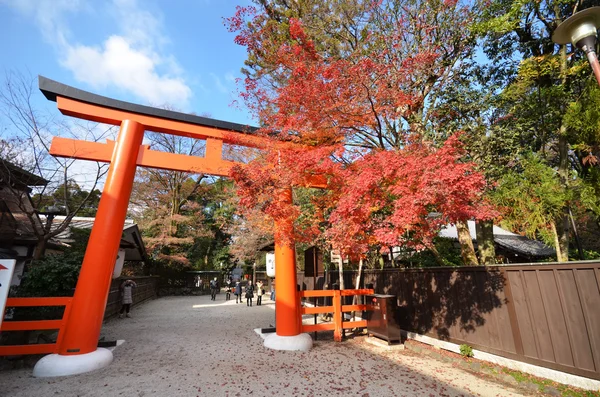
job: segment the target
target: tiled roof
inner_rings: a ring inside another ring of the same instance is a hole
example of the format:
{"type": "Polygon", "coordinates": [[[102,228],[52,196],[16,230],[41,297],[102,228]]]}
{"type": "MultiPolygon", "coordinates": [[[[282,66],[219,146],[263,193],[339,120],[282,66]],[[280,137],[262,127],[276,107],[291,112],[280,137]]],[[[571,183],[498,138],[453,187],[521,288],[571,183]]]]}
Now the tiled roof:
{"type": "MultiPolygon", "coordinates": [[[[498,226],[494,225],[493,230],[494,239],[495,243],[506,249],[510,250],[523,255],[534,257],[546,257],[555,255],[555,250],[539,241],[530,239],[526,237],[508,231],[498,226]]],[[[443,227],[439,234],[440,237],[454,239],[458,239],[456,225],[450,224],[443,227]]],[[[470,234],[473,241],[477,241],[475,222],[470,220],[468,224],[470,234]]]]}
{"type": "MultiPolygon", "coordinates": [[[[120,247],[126,251],[126,261],[142,261],[146,259],[146,254],[145,249],[138,226],[131,219],[127,219],[124,224],[120,247]]],[[[71,229],[91,229],[95,221],[95,217],[73,217],[67,228],[62,232],[55,236],[53,240],[61,245],[72,243],[71,234],[71,229]]],[[[51,230],[56,230],[61,224],[66,217],[64,216],[55,216],[52,223],[51,230]]],[[[43,225],[46,221],[46,215],[40,215],[43,225]]]]}

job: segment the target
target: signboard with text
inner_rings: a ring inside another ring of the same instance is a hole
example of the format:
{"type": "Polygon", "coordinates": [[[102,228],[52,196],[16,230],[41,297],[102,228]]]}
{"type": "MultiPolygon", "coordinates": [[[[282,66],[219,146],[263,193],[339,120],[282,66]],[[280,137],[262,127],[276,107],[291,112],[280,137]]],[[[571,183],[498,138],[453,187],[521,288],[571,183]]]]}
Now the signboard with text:
{"type": "Polygon", "coordinates": [[[273,253],[267,253],[266,256],[266,272],[268,277],[275,277],[275,254],[273,253]]]}
{"type": "Polygon", "coordinates": [[[5,308],[9,290],[11,285],[11,282],[16,264],[16,260],[6,260],[2,259],[4,260],[0,260],[0,323],[0,328],[4,317],[5,308]]]}

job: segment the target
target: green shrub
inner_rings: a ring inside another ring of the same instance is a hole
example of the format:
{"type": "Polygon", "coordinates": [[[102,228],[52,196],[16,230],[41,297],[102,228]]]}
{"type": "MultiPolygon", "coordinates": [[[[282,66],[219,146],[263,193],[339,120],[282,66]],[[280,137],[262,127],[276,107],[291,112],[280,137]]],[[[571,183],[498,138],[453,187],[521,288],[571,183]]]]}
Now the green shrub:
{"type": "Polygon", "coordinates": [[[17,297],[61,297],[72,296],[74,292],[83,260],[84,253],[89,237],[90,231],[86,230],[72,229],[71,236],[74,240],[71,246],[63,254],[50,255],[46,255],[43,259],[32,262],[27,268],[19,286],[15,291],[17,297]]]}
{"type": "Polygon", "coordinates": [[[473,351],[472,347],[466,344],[462,344],[461,346],[460,344],[460,354],[464,357],[473,357],[473,351]]]}

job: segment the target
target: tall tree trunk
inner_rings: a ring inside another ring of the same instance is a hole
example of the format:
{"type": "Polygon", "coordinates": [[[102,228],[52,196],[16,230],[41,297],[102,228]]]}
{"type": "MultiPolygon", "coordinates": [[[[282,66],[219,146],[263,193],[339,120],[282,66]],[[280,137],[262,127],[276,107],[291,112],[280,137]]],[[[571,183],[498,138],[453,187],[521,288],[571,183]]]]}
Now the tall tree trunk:
{"type": "Polygon", "coordinates": [[[476,231],[478,248],[479,256],[479,260],[482,265],[491,265],[495,264],[495,252],[493,230],[493,220],[481,220],[476,222],[476,231]]]}
{"type": "Polygon", "coordinates": [[[559,262],[564,262],[563,257],[558,234],[555,222],[551,222],[551,227],[553,232],[555,243],[555,248],[557,260],[559,262]]]}
{"type": "MultiPolygon", "coordinates": [[[[560,127],[558,140],[559,162],[558,172],[561,182],[566,190],[569,188],[569,167],[568,152],[567,129],[563,122],[560,127]]],[[[569,246],[569,235],[570,225],[569,212],[570,214],[569,204],[567,203],[563,209],[562,213],[557,220],[557,227],[558,241],[562,258],[560,261],[568,262],[569,254],[568,250],[569,246]]],[[[562,76],[566,76],[567,64],[567,59],[566,46],[562,45],[560,49],[561,69],[562,76]]],[[[566,77],[562,77],[562,83],[566,84],[566,77]]]]}
{"type": "Polygon", "coordinates": [[[585,260],[585,256],[581,243],[577,229],[571,209],[569,207],[569,216],[571,223],[572,228],[576,243],[578,251],[579,256],[579,260],[585,260]]]}
{"type": "Polygon", "coordinates": [[[44,255],[46,250],[47,242],[48,241],[45,238],[39,239],[36,245],[33,257],[33,260],[37,260],[41,259],[44,255]]]}
{"type": "MultiPolygon", "coordinates": [[[[362,257],[359,261],[359,265],[356,279],[355,284],[355,289],[359,289],[360,287],[360,280],[362,276],[363,265],[363,261],[362,257]]],[[[353,296],[353,305],[357,305],[358,303],[358,295],[353,296]]],[[[352,314],[352,318],[354,321],[355,317],[355,311],[353,311],[352,314]]]]}
{"type": "Polygon", "coordinates": [[[456,222],[456,226],[457,230],[458,238],[461,248],[461,255],[465,266],[478,266],[479,264],[474,248],[471,236],[469,230],[467,221],[462,220],[456,222]]]}
{"type": "MultiPolygon", "coordinates": [[[[568,204],[562,209],[562,213],[556,218],[556,226],[558,238],[558,244],[560,248],[561,257],[560,261],[568,262],[569,258],[569,253],[570,213],[571,212],[568,204]]],[[[558,172],[561,182],[566,190],[568,188],[568,173],[569,169],[568,158],[568,145],[565,126],[564,125],[560,127],[559,138],[559,165],[558,172]]]]}
{"type": "Polygon", "coordinates": [[[569,241],[570,223],[569,214],[568,216],[569,207],[564,207],[562,213],[557,220],[557,227],[558,245],[559,243],[562,258],[559,260],[562,262],[569,262],[569,241]]]}
{"type": "Polygon", "coordinates": [[[340,290],[346,289],[345,288],[343,274],[343,261],[344,263],[343,257],[340,257],[340,262],[338,267],[339,281],[339,286],[340,290]]]}

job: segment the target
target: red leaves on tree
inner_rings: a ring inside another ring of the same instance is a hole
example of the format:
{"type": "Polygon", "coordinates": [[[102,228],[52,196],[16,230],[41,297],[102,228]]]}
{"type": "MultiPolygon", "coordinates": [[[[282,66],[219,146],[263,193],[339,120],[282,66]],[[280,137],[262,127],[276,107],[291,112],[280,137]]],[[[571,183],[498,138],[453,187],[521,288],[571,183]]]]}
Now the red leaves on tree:
{"type": "MultiPolygon", "coordinates": [[[[437,62],[440,55],[438,43],[424,43],[421,51],[410,51],[404,47],[407,40],[400,20],[394,32],[371,32],[372,46],[360,47],[334,58],[318,51],[299,20],[291,18],[289,22],[289,40],[282,40],[267,17],[247,8],[238,8],[238,14],[228,21],[230,30],[239,32],[236,42],[246,46],[250,55],[260,53],[269,65],[246,78],[243,97],[264,126],[258,133],[273,140],[260,158],[247,165],[234,168],[231,174],[237,183],[242,207],[260,210],[275,219],[297,218],[301,210],[282,201],[279,192],[291,186],[305,186],[310,175],[325,175],[328,193],[317,198],[314,216],[296,224],[297,230],[276,230],[277,237],[308,242],[320,233],[337,249],[348,255],[362,255],[372,245],[393,246],[410,244],[418,248],[429,245],[442,224],[462,219],[491,217],[495,213],[480,200],[485,181],[482,175],[474,171],[472,164],[461,161],[462,149],[455,135],[438,149],[422,141],[420,133],[408,127],[410,116],[422,109],[425,96],[418,88],[420,76],[432,72],[443,74],[446,66],[437,62]],[[249,25],[243,25],[248,13],[253,13],[249,25]]],[[[447,1],[447,8],[455,7],[457,2],[447,1]]],[[[438,27],[423,24],[424,31],[438,27]]]]}

